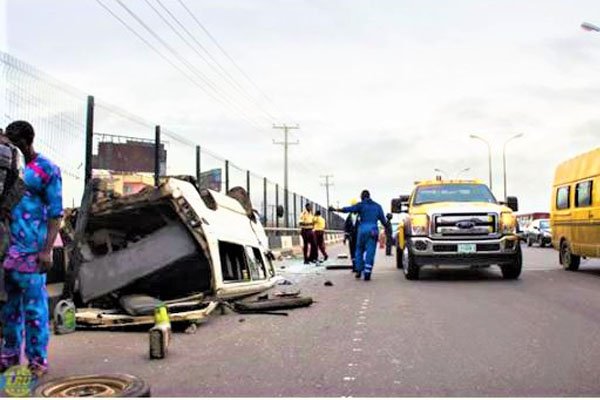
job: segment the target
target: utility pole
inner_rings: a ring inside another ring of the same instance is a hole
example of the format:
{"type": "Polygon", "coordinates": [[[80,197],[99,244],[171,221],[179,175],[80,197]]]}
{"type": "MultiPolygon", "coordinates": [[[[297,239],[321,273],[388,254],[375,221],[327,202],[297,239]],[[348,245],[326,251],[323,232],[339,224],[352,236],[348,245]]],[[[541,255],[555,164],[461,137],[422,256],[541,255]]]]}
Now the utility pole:
{"type": "Polygon", "coordinates": [[[289,142],[289,130],[299,129],[299,125],[293,126],[288,126],[284,124],[282,125],[273,125],[273,129],[282,129],[284,133],[284,142],[278,142],[273,139],[273,144],[279,145],[283,145],[284,149],[284,208],[286,220],[286,227],[289,227],[289,212],[288,205],[289,207],[288,196],[288,149],[290,145],[296,145],[300,143],[297,141],[293,142],[289,142]]]}
{"type": "Polygon", "coordinates": [[[325,179],[325,182],[320,184],[326,188],[326,198],[327,212],[328,222],[327,220],[328,225],[331,223],[330,212],[329,213],[330,201],[330,193],[329,188],[334,185],[333,182],[330,182],[330,178],[333,178],[333,175],[328,174],[326,175],[321,175],[321,178],[325,179]]]}

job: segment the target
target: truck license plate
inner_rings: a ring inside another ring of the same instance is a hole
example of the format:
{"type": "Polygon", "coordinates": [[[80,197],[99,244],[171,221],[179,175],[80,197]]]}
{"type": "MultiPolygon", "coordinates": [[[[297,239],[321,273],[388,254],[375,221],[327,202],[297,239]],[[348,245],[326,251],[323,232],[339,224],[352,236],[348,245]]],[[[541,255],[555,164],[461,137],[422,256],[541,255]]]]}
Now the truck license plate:
{"type": "Polygon", "coordinates": [[[461,254],[465,254],[476,253],[476,244],[458,244],[458,253],[461,254]]]}

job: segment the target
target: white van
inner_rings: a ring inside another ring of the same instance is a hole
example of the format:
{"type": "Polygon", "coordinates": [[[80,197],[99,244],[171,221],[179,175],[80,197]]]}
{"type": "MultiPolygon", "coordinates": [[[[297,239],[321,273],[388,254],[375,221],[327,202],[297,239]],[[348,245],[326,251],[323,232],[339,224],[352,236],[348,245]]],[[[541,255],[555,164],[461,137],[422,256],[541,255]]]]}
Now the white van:
{"type": "Polygon", "coordinates": [[[119,307],[119,299],[134,295],[141,295],[171,304],[179,299],[200,299],[204,304],[254,294],[272,287],[277,282],[266,235],[257,213],[251,208],[244,189],[238,188],[230,193],[233,197],[209,190],[198,190],[193,182],[175,178],[166,178],[158,188],[149,187],[138,193],[122,197],[96,200],[87,208],[84,201],[81,208],[67,215],[62,233],[63,241],[67,236],[69,265],[63,297],[72,297],[78,307],[78,323],[86,321],[79,316],[97,314],[98,309],[108,310],[119,307]],[[87,314],[83,307],[93,310],[87,314]]]}

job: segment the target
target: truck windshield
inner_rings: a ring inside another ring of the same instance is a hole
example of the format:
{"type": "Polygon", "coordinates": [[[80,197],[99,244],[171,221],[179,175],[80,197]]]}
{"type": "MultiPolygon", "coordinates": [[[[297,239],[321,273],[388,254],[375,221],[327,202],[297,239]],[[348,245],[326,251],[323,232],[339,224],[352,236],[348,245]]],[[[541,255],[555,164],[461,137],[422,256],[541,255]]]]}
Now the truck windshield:
{"type": "Polygon", "coordinates": [[[547,220],[541,220],[540,223],[540,228],[543,229],[549,229],[550,227],[549,221],[547,220]]]}
{"type": "Polygon", "coordinates": [[[428,203],[447,202],[479,202],[496,203],[496,200],[488,187],[482,184],[442,184],[436,185],[418,187],[414,196],[413,205],[419,205],[428,203]]]}

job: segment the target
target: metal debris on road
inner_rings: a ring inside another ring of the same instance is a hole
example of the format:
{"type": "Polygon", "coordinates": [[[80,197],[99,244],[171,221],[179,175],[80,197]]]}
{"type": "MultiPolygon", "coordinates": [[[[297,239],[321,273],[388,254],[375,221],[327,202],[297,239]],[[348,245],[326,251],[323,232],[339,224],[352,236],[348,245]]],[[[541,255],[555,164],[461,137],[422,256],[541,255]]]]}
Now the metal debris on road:
{"type": "Polygon", "coordinates": [[[273,293],[274,296],[277,297],[297,297],[299,296],[301,291],[298,288],[297,290],[289,291],[278,291],[273,293]]]}

